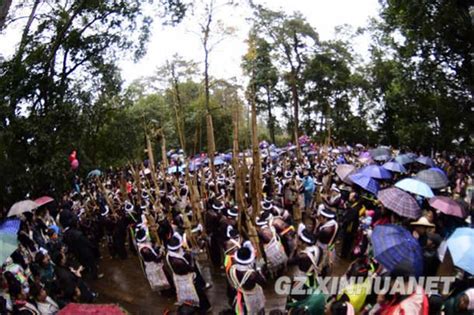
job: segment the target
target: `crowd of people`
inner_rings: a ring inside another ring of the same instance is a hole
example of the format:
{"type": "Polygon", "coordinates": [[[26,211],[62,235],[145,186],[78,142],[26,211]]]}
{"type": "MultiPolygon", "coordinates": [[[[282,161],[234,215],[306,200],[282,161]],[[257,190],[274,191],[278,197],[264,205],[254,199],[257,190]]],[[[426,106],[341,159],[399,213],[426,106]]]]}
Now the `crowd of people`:
{"type": "MultiPolygon", "coordinates": [[[[198,314],[227,312],[231,314],[259,314],[284,312],[265,309],[264,287],[272,284],[279,276],[290,275],[305,282],[294,280],[291,287],[317,288],[317,277],[332,276],[337,264],[350,263],[345,275],[368,278],[377,275],[397,277],[436,275],[443,260],[439,256],[439,247],[459,228],[472,226],[472,157],[438,154],[432,159],[389,149],[368,151],[362,146],[331,148],[303,145],[302,155],[291,145],[285,149],[262,147],[262,188],[255,187],[251,164],[246,157],[232,160],[223,158],[212,167],[206,158],[191,162],[177,152],[168,156],[169,168],[160,163],[153,165],[146,159],[143,164],[98,173],[83,179],[76,177],[72,190],[64,195],[62,199],[22,214],[18,235],[19,247],[2,265],[0,314],[55,314],[68,303],[92,303],[98,295],[87,286],[87,280],[104,277],[98,268],[100,256],[108,254],[118,259],[126,259],[130,252],[138,255],[151,290],[176,296],[177,314],[198,314]],[[431,189],[436,196],[443,196],[457,203],[462,210],[461,215],[453,216],[436,209],[428,198],[408,192],[421,210],[416,216],[404,216],[383,203],[379,193],[405,178],[411,178],[420,172],[434,167],[447,179],[444,186],[431,189]],[[419,270],[401,263],[391,268],[375,257],[371,237],[377,226],[400,226],[414,238],[422,252],[419,270]],[[225,272],[229,310],[216,310],[205,293],[211,286],[202,274],[201,262],[207,259],[225,272]],[[392,168],[381,178],[362,175],[367,185],[355,179],[361,171],[370,164],[380,169],[388,161],[402,165],[401,169],[392,168]],[[108,253],[98,250],[104,242],[108,249],[108,253]],[[351,171],[339,172],[345,167],[351,171]]],[[[343,294],[327,295],[307,290],[287,295],[286,312],[293,314],[452,314],[474,314],[474,278],[468,271],[454,265],[456,278],[447,296],[431,295],[427,292],[410,295],[343,294]]]]}

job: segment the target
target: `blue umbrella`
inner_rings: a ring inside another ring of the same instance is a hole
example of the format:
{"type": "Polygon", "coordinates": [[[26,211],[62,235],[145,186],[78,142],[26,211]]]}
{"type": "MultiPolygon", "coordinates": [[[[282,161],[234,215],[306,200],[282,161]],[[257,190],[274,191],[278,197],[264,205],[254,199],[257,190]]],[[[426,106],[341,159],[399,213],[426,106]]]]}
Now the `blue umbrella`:
{"type": "Polygon", "coordinates": [[[201,166],[202,165],[198,162],[195,161],[191,162],[190,162],[188,166],[189,170],[190,171],[194,171],[200,168],[201,166]]]}
{"type": "Polygon", "coordinates": [[[457,228],[451,236],[447,241],[447,245],[451,255],[454,265],[466,271],[472,275],[474,275],[474,228],[457,228]]]}
{"type": "Polygon", "coordinates": [[[97,177],[101,176],[102,173],[101,172],[99,169],[95,169],[95,170],[90,171],[87,176],[87,178],[93,177],[97,177]]]}
{"type": "Polygon", "coordinates": [[[0,225],[0,264],[3,264],[8,257],[18,248],[17,233],[19,229],[20,225],[20,219],[14,219],[12,220],[8,220],[4,222],[0,225]]]}
{"type": "Polygon", "coordinates": [[[375,259],[379,262],[390,272],[394,270],[397,266],[404,265],[409,265],[415,276],[421,276],[423,273],[423,257],[422,250],[417,240],[411,235],[409,231],[402,227],[397,225],[388,224],[386,225],[378,225],[374,228],[371,239],[375,259]]]}
{"type": "Polygon", "coordinates": [[[379,189],[379,184],[373,179],[372,178],[360,173],[356,173],[356,174],[349,175],[349,179],[355,184],[359,186],[365,190],[372,193],[376,196],[379,189]]]}
{"type": "Polygon", "coordinates": [[[232,160],[232,153],[228,153],[228,154],[223,155],[223,159],[228,162],[232,160]]]}
{"type": "Polygon", "coordinates": [[[384,168],[380,166],[376,165],[369,165],[363,168],[362,168],[360,172],[364,175],[372,178],[381,179],[389,179],[392,177],[390,172],[384,168]]]}
{"type": "Polygon", "coordinates": [[[220,158],[222,157],[218,157],[214,159],[214,165],[218,166],[223,164],[225,163],[224,159],[220,158]]]}
{"type": "Polygon", "coordinates": [[[435,165],[434,161],[430,158],[426,156],[421,156],[417,158],[416,161],[417,162],[421,164],[426,165],[432,167],[436,166],[435,165]]]}
{"type": "Polygon", "coordinates": [[[416,160],[414,159],[407,154],[401,154],[403,155],[398,155],[395,159],[395,161],[403,165],[407,164],[412,163],[416,160]]]}
{"type": "Polygon", "coordinates": [[[426,198],[430,198],[434,197],[434,195],[430,187],[425,183],[419,180],[411,178],[406,178],[399,181],[395,184],[395,186],[401,189],[414,194],[422,196],[426,198]]]}
{"type": "Polygon", "coordinates": [[[400,163],[395,161],[389,161],[391,162],[387,162],[381,166],[383,167],[383,168],[390,171],[400,173],[405,173],[406,171],[405,167],[400,163]]]}

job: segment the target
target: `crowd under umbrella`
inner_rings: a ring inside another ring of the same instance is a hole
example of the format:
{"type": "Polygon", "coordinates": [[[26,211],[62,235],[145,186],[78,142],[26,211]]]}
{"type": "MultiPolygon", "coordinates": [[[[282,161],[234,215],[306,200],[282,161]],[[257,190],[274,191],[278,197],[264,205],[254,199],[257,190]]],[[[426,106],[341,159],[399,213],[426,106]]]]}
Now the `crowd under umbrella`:
{"type": "Polygon", "coordinates": [[[421,209],[413,196],[406,192],[400,189],[395,187],[384,189],[378,192],[377,198],[385,207],[403,217],[413,219],[418,219],[421,215],[421,209]]]}
{"type": "Polygon", "coordinates": [[[435,164],[433,160],[429,157],[425,156],[421,156],[417,158],[416,161],[417,162],[426,166],[433,167],[435,166],[435,164]]]}
{"type": "Polygon", "coordinates": [[[403,165],[409,164],[415,162],[415,159],[411,157],[407,154],[402,154],[395,157],[395,161],[403,165]]]}
{"type": "Polygon", "coordinates": [[[473,275],[474,275],[474,228],[464,228],[457,228],[452,235],[448,238],[447,243],[447,248],[448,248],[452,258],[453,264],[457,267],[473,275]]]}
{"type": "Polygon", "coordinates": [[[381,146],[369,151],[373,159],[377,161],[385,161],[389,160],[391,156],[391,152],[390,149],[382,146],[381,146]]]}
{"type": "Polygon", "coordinates": [[[360,171],[362,174],[372,178],[379,179],[390,179],[392,176],[390,172],[384,168],[378,165],[368,165],[361,169],[360,171]]]}
{"type": "Polygon", "coordinates": [[[421,196],[426,198],[430,198],[434,197],[434,195],[430,187],[425,183],[416,179],[410,178],[406,178],[399,181],[395,184],[395,187],[397,187],[405,191],[421,196]]]}
{"type": "Polygon", "coordinates": [[[31,200],[23,200],[13,204],[8,213],[8,217],[12,216],[19,215],[26,212],[30,212],[35,209],[38,208],[38,204],[31,200]]]}
{"type": "Polygon", "coordinates": [[[356,173],[348,176],[349,180],[358,186],[367,191],[375,195],[377,195],[377,194],[379,190],[379,185],[377,181],[372,178],[360,173],[356,173]]]}
{"type": "Polygon", "coordinates": [[[427,184],[430,188],[435,189],[440,189],[445,187],[448,185],[449,181],[446,175],[440,172],[433,169],[427,169],[421,171],[416,174],[415,178],[427,184]]]}
{"type": "Polygon", "coordinates": [[[400,226],[391,224],[385,225],[378,225],[374,228],[371,239],[375,259],[386,269],[391,272],[401,265],[409,266],[409,270],[412,270],[414,276],[421,276],[423,273],[423,257],[422,250],[418,242],[411,234],[408,230],[400,226]]]}
{"type": "Polygon", "coordinates": [[[53,198],[49,196],[44,196],[39,198],[38,198],[33,201],[38,205],[38,207],[45,205],[54,201],[54,198],[53,198]]]}
{"type": "Polygon", "coordinates": [[[361,163],[366,164],[371,163],[373,161],[370,152],[366,151],[360,153],[358,159],[361,163]]]}
{"type": "Polygon", "coordinates": [[[392,172],[399,173],[406,173],[407,170],[406,169],[401,163],[394,161],[389,161],[382,165],[383,168],[392,172]]]}
{"type": "Polygon", "coordinates": [[[429,199],[429,202],[430,206],[439,211],[447,215],[458,217],[463,219],[467,217],[467,214],[463,207],[456,201],[448,197],[444,196],[436,196],[434,197],[429,199]]]}
{"type": "Polygon", "coordinates": [[[348,164],[341,164],[336,167],[336,171],[335,171],[339,178],[344,182],[350,184],[352,184],[348,177],[354,173],[355,173],[356,169],[354,165],[348,164]]]}

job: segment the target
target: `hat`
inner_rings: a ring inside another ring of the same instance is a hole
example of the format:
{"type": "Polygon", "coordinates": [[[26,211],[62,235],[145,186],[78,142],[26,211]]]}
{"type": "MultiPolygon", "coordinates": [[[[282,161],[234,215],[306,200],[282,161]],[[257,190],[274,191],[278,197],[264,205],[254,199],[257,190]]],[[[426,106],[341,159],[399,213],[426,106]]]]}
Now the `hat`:
{"type": "Polygon", "coordinates": [[[213,203],[212,208],[215,210],[220,211],[224,209],[225,207],[225,206],[221,201],[217,200],[213,203]]]}
{"type": "Polygon", "coordinates": [[[265,210],[271,210],[273,206],[271,202],[265,200],[265,201],[262,202],[262,209],[265,210]]]}
{"type": "Polygon", "coordinates": [[[427,218],[423,216],[416,221],[410,223],[410,225],[415,226],[435,227],[435,225],[429,222],[427,218]]]}
{"type": "Polygon", "coordinates": [[[134,207],[130,202],[126,201],[125,204],[124,208],[125,212],[130,213],[134,211],[134,207]]]}
{"type": "Polygon", "coordinates": [[[270,221],[273,217],[273,215],[268,211],[264,211],[260,217],[257,217],[256,222],[257,226],[262,226],[267,225],[268,221],[270,221]]]}
{"type": "Polygon", "coordinates": [[[229,207],[226,211],[226,215],[229,217],[236,217],[238,216],[238,212],[236,208],[234,207],[230,208],[229,207]]]}
{"type": "Polygon", "coordinates": [[[149,199],[149,195],[146,191],[142,191],[142,194],[141,195],[142,199],[149,199]]]}
{"type": "Polygon", "coordinates": [[[292,176],[292,172],[291,171],[287,171],[284,173],[284,177],[288,179],[290,179],[292,176]]]}
{"type": "Polygon", "coordinates": [[[255,256],[252,244],[251,245],[250,241],[246,241],[241,248],[240,247],[234,255],[234,258],[237,263],[242,265],[246,265],[250,264],[254,261],[255,257],[255,256]]]}
{"type": "Polygon", "coordinates": [[[232,225],[228,225],[227,227],[226,236],[229,239],[234,239],[240,236],[238,232],[232,225]]]}
{"type": "Polygon", "coordinates": [[[109,211],[109,207],[106,205],[102,206],[104,207],[100,207],[100,215],[103,216],[103,217],[108,215],[109,211]]]}
{"type": "Polygon", "coordinates": [[[136,241],[140,243],[146,241],[147,237],[147,233],[146,229],[142,227],[136,230],[136,234],[135,235],[136,241]]]}
{"type": "Polygon", "coordinates": [[[304,224],[300,223],[298,227],[298,235],[301,240],[307,244],[312,245],[314,245],[316,242],[315,236],[308,230],[304,224]]]}
{"type": "Polygon", "coordinates": [[[335,217],[335,213],[332,211],[328,209],[326,209],[323,205],[320,205],[319,209],[318,207],[318,215],[325,217],[329,219],[334,219],[335,217]]]}
{"type": "Polygon", "coordinates": [[[340,192],[340,188],[339,190],[338,187],[334,184],[332,184],[331,187],[331,191],[340,192]]]}
{"type": "Polygon", "coordinates": [[[183,240],[180,234],[176,232],[175,232],[172,237],[168,242],[167,247],[168,249],[174,251],[178,250],[182,246],[183,240]]]}

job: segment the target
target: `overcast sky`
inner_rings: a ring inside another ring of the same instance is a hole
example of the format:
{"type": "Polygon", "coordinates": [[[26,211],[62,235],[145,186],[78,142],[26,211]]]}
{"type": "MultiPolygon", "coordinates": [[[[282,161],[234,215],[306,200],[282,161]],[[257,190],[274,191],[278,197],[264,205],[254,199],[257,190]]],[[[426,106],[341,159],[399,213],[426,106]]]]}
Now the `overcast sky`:
{"type": "MultiPolygon", "coordinates": [[[[163,26],[157,21],[153,26],[153,31],[147,55],[137,63],[130,60],[124,60],[120,62],[124,79],[128,83],[140,77],[150,75],[161,65],[174,54],[177,53],[184,57],[202,63],[203,53],[198,35],[193,32],[198,32],[198,17],[188,15],[181,24],[175,27],[163,26]]],[[[259,0],[255,1],[275,10],[282,10],[288,13],[299,11],[306,17],[308,22],[316,29],[322,40],[334,38],[334,27],[344,24],[348,24],[355,28],[367,25],[368,17],[377,15],[379,5],[377,0],[271,0],[259,0]]],[[[243,4],[236,8],[222,7],[218,12],[218,18],[227,26],[232,26],[238,30],[235,34],[221,42],[212,53],[211,59],[210,73],[215,77],[227,79],[236,78],[239,83],[243,83],[240,65],[242,56],[246,50],[245,40],[249,29],[249,23],[245,20],[252,12],[243,4]]],[[[354,50],[362,55],[366,55],[368,44],[368,38],[358,38],[354,45],[354,50]]],[[[239,0],[244,4],[248,1],[239,0]]]]}
{"type": "MultiPolygon", "coordinates": [[[[182,23],[174,27],[162,25],[158,17],[155,21],[146,56],[137,63],[128,58],[119,62],[123,76],[127,84],[138,78],[153,74],[155,70],[174,54],[178,53],[186,59],[194,60],[202,66],[203,52],[198,35],[199,29],[198,25],[199,21],[198,14],[201,8],[197,5],[195,11],[197,15],[187,14],[182,23]]],[[[290,14],[295,11],[300,11],[319,34],[322,40],[334,38],[334,28],[339,25],[348,24],[355,28],[367,25],[369,17],[377,16],[379,7],[378,0],[257,0],[253,1],[274,10],[281,10],[290,14]]],[[[221,20],[226,26],[230,26],[236,29],[235,34],[221,42],[212,53],[211,57],[210,74],[215,77],[225,79],[236,78],[238,83],[244,83],[240,66],[242,57],[246,50],[245,40],[249,30],[249,22],[245,19],[251,16],[251,10],[246,6],[247,0],[235,0],[243,4],[236,7],[222,7],[218,10],[217,19],[221,20]]],[[[20,38],[23,25],[22,23],[15,23],[0,38],[2,53],[6,56],[12,55],[20,38]]],[[[354,50],[363,56],[367,54],[369,40],[365,37],[360,37],[352,43],[354,50]]],[[[219,3],[225,0],[215,0],[219,3]]],[[[145,12],[150,15],[154,12],[145,12]]]]}

